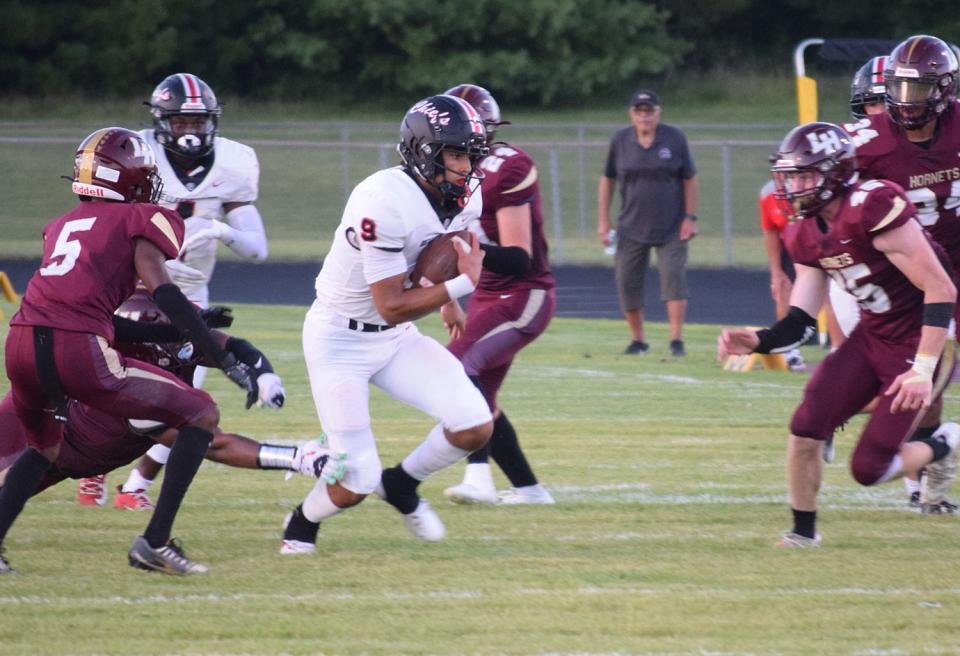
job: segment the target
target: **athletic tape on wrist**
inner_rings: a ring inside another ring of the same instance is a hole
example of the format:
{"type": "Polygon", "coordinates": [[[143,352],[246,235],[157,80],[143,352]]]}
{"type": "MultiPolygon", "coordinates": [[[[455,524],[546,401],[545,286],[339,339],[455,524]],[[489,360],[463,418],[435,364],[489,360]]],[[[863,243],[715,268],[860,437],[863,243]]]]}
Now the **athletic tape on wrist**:
{"type": "Polygon", "coordinates": [[[475,290],[475,286],[467,274],[462,273],[456,277],[445,282],[444,285],[451,300],[454,300],[471,293],[475,290]]]}

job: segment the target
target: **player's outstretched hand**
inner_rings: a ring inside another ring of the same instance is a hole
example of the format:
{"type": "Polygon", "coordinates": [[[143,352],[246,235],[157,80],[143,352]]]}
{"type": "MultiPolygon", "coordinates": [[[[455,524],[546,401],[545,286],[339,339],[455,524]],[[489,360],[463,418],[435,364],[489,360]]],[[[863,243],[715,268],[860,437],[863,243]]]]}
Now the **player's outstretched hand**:
{"type": "Polygon", "coordinates": [[[185,239],[182,249],[183,252],[189,251],[201,243],[212,239],[223,241],[228,234],[228,226],[222,222],[215,219],[211,219],[208,226],[197,231],[192,234],[185,239]]]}
{"type": "Polygon", "coordinates": [[[482,263],[485,253],[479,246],[479,241],[475,233],[469,233],[469,244],[465,244],[462,240],[458,238],[453,240],[453,244],[458,256],[457,266],[460,273],[467,275],[475,286],[478,284],[482,267],[482,263]]]}
{"type": "Polygon", "coordinates": [[[234,354],[229,352],[224,352],[217,360],[219,366],[225,375],[239,387],[248,393],[247,402],[246,406],[248,409],[257,401],[258,397],[256,382],[252,375],[252,369],[244,363],[238,360],[234,354]]]}
{"type": "Polygon", "coordinates": [[[930,405],[932,394],[932,382],[931,378],[922,374],[911,368],[897,377],[885,392],[885,396],[894,396],[890,409],[892,413],[922,410],[930,405]]]}
{"type": "Polygon", "coordinates": [[[285,400],[285,392],[280,377],[273,373],[261,373],[256,379],[257,395],[261,406],[278,410],[283,407],[285,400]]]}
{"type": "Polygon", "coordinates": [[[724,329],[718,337],[717,348],[717,361],[721,362],[729,355],[739,355],[752,353],[760,343],[755,330],[741,328],[739,329],[724,329]]]}
{"type": "Polygon", "coordinates": [[[232,308],[223,306],[212,306],[208,308],[200,310],[200,315],[209,329],[227,328],[231,326],[234,320],[232,313],[232,308]]]}

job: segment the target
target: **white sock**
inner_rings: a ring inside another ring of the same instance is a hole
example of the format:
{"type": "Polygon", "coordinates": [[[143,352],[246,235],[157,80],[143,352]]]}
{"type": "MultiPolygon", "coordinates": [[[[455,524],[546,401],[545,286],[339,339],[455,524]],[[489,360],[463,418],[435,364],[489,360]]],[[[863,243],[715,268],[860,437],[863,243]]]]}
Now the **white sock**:
{"type": "Polygon", "coordinates": [[[303,514],[309,521],[318,523],[322,520],[337,514],[343,510],[332,502],[329,496],[327,483],[319,479],[302,503],[303,514]]]}
{"type": "Polygon", "coordinates": [[[162,444],[156,444],[147,451],[146,455],[156,462],[162,465],[166,464],[168,460],[170,452],[170,448],[162,444]]]}
{"type": "Polygon", "coordinates": [[[913,480],[909,478],[904,477],[903,481],[908,495],[911,495],[916,492],[919,493],[921,486],[920,480],[913,480]]]}
{"type": "Polygon", "coordinates": [[[123,485],[121,489],[122,492],[127,493],[138,491],[147,491],[152,485],[154,481],[143,477],[139,470],[135,467],[131,472],[127,480],[123,485]]]}
{"type": "Polygon", "coordinates": [[[898,476],[902,471],[902,458],[898,453],[891,462],[886,473],[877,480],[877,484],[888,482],[898,476]]]}
{"type": "Polygon", "coordinates": [[[445,436],[442,425],[438,424],[434,427],[421,444],[402,461],[402,467],[410,476],[417,480],[422,481],[432,474],[457,462],[466,456],[470,452],[452,445],[445,436]]]}
{"type": "Polygon", "coordinates": [[[465,470],[463,483],[470,485],[481,491],[496,490],[492,476],[492,471],[489,463],[467,463],[465,470]]]}

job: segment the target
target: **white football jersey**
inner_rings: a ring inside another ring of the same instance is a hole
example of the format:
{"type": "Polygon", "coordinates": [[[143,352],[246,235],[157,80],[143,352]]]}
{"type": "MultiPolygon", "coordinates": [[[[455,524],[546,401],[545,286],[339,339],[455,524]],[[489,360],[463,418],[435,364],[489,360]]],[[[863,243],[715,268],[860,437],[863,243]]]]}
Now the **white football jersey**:
{"type": "MultiPolygon", "coordinates": [[[[219,220],[223,218],[223,204],[233,202],[254,202],[258,199],[259,165],[255,151],[250,147],[226,138],[216,137],[214,144],[214,160],[212,168],[195,188],[188,188],[175,173],[167,157],[166,150],[156,141],[153,129],[149,128],[139,133],[152,147],[156,155],[158,171],[163,183],[163,190],[160,205],[175,209],[185,216],[186,238],[210,226],[209,220],[219,220]]],[[[203,272],[209,282],[215,266],[218,241],[212,239],[202,241],[182,255],[181,259],[187,265],[203,272]]],[[[183,292],[191,301],[205,303],[207,294],[206,284],[195,288],[183,288],[183,292]]]]}
{"type": "Polygon", "coordinates": [[[331,247],[315,283],[318,301],[340,316],[367,323],[386,324],[375,307],[369,285],[393,276],[410,272],[424,246],[440,233],[465,229],[479,219],[482,209],[482,196],[478,188],[470,196],[463,210],[444,226],[422,188],[398,166],[374,173],[356,186],[349,197],[331,247]]]}

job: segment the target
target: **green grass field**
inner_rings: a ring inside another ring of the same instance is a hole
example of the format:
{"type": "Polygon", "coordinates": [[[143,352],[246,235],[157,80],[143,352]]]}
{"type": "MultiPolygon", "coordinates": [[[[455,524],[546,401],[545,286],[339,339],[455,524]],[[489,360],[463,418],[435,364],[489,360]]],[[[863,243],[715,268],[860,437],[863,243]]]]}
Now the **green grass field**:
{"type": "MultiPolygon", "coordinates": [[[[783,475],[786,424],[807,376],[780,372],[724,373],[713,360],[717,326],[690,325],[686,359],[668,358],[666,327],[654,323],[648,330],[653,353],[637,359],[619,355],[627,339],[621,322],[559,320],[517,360],[501,397],[539,474],[559,502],[553,507],[453,507],[442,499],[443,488],[459,480],[459,466],[426,482],[421,489],[447,523],[449,538],[440,544],[419,543],[407,534],[397,513],[375,498],[324,524],[315,556],[281,557],[278,552],[281,519],[311,486],[302,477],[285,483],[280,473],[234,470],[207,462],[199,472],[175,528],[194,557],[212,566],[208,577],[177,579],[135,571],[126,565],[126,550],[145,524],[146,515],[75,506],[71,483],[46,492],[31,502],[7,539],[7,554],[21,574],[0,579],[0,654],[17,654],[857,654],[960,654],[960,585],[955,564],[960,556],[960,519],[908,513],[901,483],[868,490],[855,485],[843,463],[863,422],[856,418],[838,438],[838,464],[826,467],[821,509],[822,550],[784,551],[772,545],[789,522],[783,475]]],[[[281,412],[243,411],[241,395],[220,377],[211,376],[209,388],[221,401],[224,427],[268,441],[299,442],[318,433],[299,345],[303,308],[237,306],[235,330],[268,352],[285,381],[289,402],[281,412]]],[[[388,466],[404,456],[428,431],[431,421],[376,392],[372,410],[382,459],[388,466]]],[[[423,330],[439,335],[438,317],[422,320],[423,330]]],[[[949,395],[946,415],[957,416],[958,396],[949,395]]],[[[120,484],[127,470],[110,475],[109,484],[120,484]]],[[[808,347],[805,356],[815,361],[823,351],[808,347]]]]}

